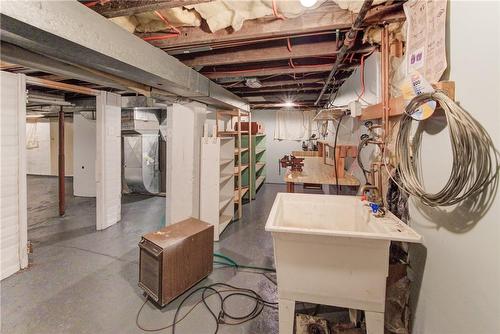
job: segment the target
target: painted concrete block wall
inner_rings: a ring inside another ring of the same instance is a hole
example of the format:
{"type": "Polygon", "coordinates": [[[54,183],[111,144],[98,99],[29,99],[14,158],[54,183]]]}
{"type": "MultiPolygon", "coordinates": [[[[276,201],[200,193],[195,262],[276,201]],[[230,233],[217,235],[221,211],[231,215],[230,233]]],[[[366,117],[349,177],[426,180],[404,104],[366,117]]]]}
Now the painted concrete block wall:
{"type": "Polygon", "coordinates": [[[200,103],[194,102],[184,104],[179,104],[175,103],[167,108],[167,178],[166,209],[166,220],[167,224],[175,223],[191,217],[199,217],[199,201],[200,149],[201,138],[203,134],[203,128],[206,117],[206,106],[200,103]]]}
{"type": "Polygon", "coordinates": [[[0,91],[1,95],[0,102],[0,279],[4,279],[28,265],[27,247],[27,221],[26,174],[25,129],[26,97],[25,92],[26,88],[24,75],[2,72],[0,74],[0,91]]]}
{"type": "MultiPolygon", "coordinates": [[[[58,120],[54,118],[49,119],[45,118],[36,120],[36,132],[39,146],[35,148],[26,148],[27,164],[27,174],[37,175],[58,176],[58,120]]],[[[70,118],[65,118],[65,170],[66,176],[73,176],[73,120],[70,118]]],[[[35,121],[31,121],[26,124],[26,130],[28,134],[31,129],[35,121]]]]}
{"type": "MultiPolygon", "coordinates": [[[[413,201],[410,210],[412,227],[424,237],[424,247],[414,249],[412,262],[416,272],[423,271],[423,275],[418,277],[412,297],[415,312],[413,334],[487,334],[500,333],[500,199],[498,193],[492,199],[492,206],[481,211],[476,208],[484,206],[484,199],[463,203],[453,208],[432,209],[413,201]]],[[[456,100],[483,125],[493,138],[496,148],[500,149],[500,1],[459,1],[451,0],[449,4],[448,48],[449,58],[449,79],[456,81],[456,100]]],[[[448,178],[451,165],[451,153],[447,129],[442,118],[431,118],[425,129],[421,153],[424,183],[430,191],[438,190],[448,178]]]]}
{"type": "Polygon", "coordinates": [[[121,116],[121,97],[117,94],[102,92],[97,96],[96,103],[96,176],[96,229],[101,230],[113,225],[121,220],[121,116]]]}
{"type": "Polygon", "coordinates": [[[75,196],[94,197],[96,196],[96,177],[95,173],[96,161],[96,121],[94,120],[85,118],[79,113],[74,113],[73,120],[74,125],[73,138],[73,165],[74,169],[73,178],[73,192],[75,196]]]}
{"type": "MultiPolygon", "coordinates": [[[[278,172],[278,161],[279,159],[295,150],[302,150],[300,141],[282,141],[274,140],[274,132],[276,121],[275,111],[271,110],[252,110],[252,120],[260,122],[264,125],[266,134],[266,142],[267,148],[266,153],[266,183],[283,183],[283,170],[280,176],[278,172]]],[[[366,59],[365,68],[365,92],[363,99],[370,103],[378,103],[380,91],[380,79],[378,73],[380,57],[376,52],[366,59]]],[[[340,90],[335,103],[337,105],[344,105],[358,98],[354,91],[361,93],[361,88],[358,69],[345,83],[340,90]]],[[[359,136],[366,131],[358,122],[354,122],[350,119],[345,118],[342,123],[338,141],[339,144],[349,144],[354,142],[357,146],[359,136]]],[[[331,121],[330,123],[328,140],[333,141],[333,134],[336,132],[331,121]]],[[[367,155],[365,162],[372,151],[368,150],[362,153],[367,155]]],[[[361,179],[363,174],[359,172],[354,175],[361,179]]]]}
{"type": "Polygon", "coordinates": [[[27,173],[33,175],[51,175],[51,162],[50,139],[50,119],[42,119],[28,120],[26,125],[27,137],[27,141],[30,135],[30,132],[35,131],[37,147],[27,147],[26,151],[27,163],[27,173]]]}

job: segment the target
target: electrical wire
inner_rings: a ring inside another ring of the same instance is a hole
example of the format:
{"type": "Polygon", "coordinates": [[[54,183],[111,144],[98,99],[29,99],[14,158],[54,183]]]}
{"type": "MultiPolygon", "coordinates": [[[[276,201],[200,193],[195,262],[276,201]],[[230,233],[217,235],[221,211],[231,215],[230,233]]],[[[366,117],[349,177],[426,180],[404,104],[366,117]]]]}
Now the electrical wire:
{"type": "Polygon", "coordinates": [[[336,194],[339,195],[340,187],[338,181],[337,163],[336,156],[336,152],[338,135],[340,127],[342,120],[345,115],[343,114],[340,118],[337,125],[336,130],[334,141],[333,159],[334,163],[334,167],[336,184],[336,194]]]}
{"type": "Polygon", "coordinates": [[[367,146],[369,141],[375,139],[373,138],[368,136],[368,137],[361,140],[358,146],[357,155],[357,161],[359,166],[363,173],[366,183],[367,184],[369,184],[369,182],[367,174],[371,173],[371,170],[365,169],[364,165],[361,158],[361,152],[363,148],[367,146]]]}
{"type": "Polygon", "coordinates": [[[399,166],[401,182],[396,182],[388,171],[389,175],[398,186],[409,194],[420,198],[423,203],[429,206],[448,206],[456,204],[480,192],[498,175],[498,153],[495,149],[490,137],[483,127],[467,112],[441,91],[430,93],[424,93],[412,99],[406,108],[405,113],[400,120],[399,131],[396,137],[394,154],[399,166]],[[452,151],[452,169],[448,180],[441,190],[435,193],[429,193],[424,189],[420,167],[420,160],[421,130],[413,134],[412,127],[413,119],[411,115],[424,103],[429,101],[436,101],[444,111],[448,125],[452,151]]]}
{"type": "Polygon", "coordinates": [[[198,288],[189,293],[180,303],[175,313],[171,328],[172,328],[172,334],[175,334],[175,328],[178,323],[177,319],[181,308],[188,299],[196,293],[201,291],[201,299],[203,304],[215,320],[215,325],[216,323],[214,334],[218,333],[220,324],[237,325],[251,320],[257,317],[263,310],[266,307],[277,309],[277,303],[268,301],[264,299],[256,292],[250,289],[240,288],[224,283],[215,283],[210,285],[198,288]],[[227,310],[226,301],[237,296],[247,298],[255,301],[255,305],[251,311],[242,315],[232,315],[227,310]],[[205,295],[207,291],[213,292],[219,299],[219,310],[212,309],[208,304],[206,300],[209,296],[205,295]],[[216,287],[220,287],[229,288],[234,290],[238,290],[238,292],[232,292],[223,297],[223,292],[216,289],[216,287]]]}

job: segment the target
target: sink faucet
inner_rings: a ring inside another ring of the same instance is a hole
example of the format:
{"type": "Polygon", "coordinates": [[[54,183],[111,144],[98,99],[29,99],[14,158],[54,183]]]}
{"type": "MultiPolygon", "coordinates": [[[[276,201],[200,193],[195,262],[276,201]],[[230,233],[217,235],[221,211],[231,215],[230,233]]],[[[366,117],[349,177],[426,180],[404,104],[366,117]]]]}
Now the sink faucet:
{"type": "Polygon", "coordinates": [[[370,206],[375,216],[384,216],[385,214],[385,210],[383,207],[383,200],[382,196],[378,187],[373,185],[365,185],[360,188],[361,195],[363,195],[367,194],[367,200],[372,203],[374,204],[370,206]],[[373,195],[368,195],[369,192],[373,193],[371,194],[373,195]]]}

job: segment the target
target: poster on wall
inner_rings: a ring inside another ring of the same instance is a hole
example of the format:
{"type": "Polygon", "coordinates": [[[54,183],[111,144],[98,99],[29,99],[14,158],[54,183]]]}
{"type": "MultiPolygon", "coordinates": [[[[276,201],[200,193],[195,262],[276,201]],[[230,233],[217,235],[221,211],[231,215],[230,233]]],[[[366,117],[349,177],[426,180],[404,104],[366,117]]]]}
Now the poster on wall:
{"type": "Polygon", "coordinates": [[[423,75],[428,82],[434,83],[439,81],[447,66],[445,38],[446,34],[446,19],[447,1],[419,0],[410,0],[404,4],[404,10],[407,20],[407,39],[406,50],[407,74],[417,71],[423,75]]]}

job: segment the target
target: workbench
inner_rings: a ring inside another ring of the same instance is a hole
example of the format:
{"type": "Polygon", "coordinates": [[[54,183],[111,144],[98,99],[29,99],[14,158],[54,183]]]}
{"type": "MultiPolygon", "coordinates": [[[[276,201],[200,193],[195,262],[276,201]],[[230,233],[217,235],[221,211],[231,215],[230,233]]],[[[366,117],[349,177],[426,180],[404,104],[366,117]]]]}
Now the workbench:
{"type": "MultiPolygon", "coordinates": [[[[298,183],[316,184],[337,185],[335,175],[334,166],[324,164],[323,157],[304,157],[304,164],[302,172],[293,172],[288,169],[284,176],[284,180],[287,185],[287,192],[293,193],[295,184],[298,183]]],[[[359,187],[360,183],[358,179],[350,175],[345,174],[343,178],[338,178],[338,185],[342,186],[359,187]]]]}

